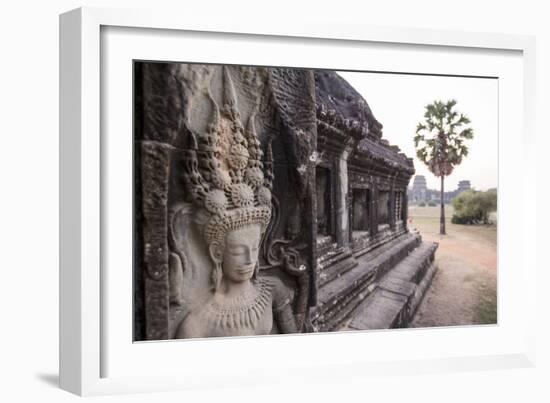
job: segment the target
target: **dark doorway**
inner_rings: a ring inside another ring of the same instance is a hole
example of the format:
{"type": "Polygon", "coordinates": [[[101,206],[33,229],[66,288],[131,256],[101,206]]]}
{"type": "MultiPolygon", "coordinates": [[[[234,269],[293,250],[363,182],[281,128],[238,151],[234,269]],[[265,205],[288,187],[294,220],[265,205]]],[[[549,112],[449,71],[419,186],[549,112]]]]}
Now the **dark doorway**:
{"type": "Polygon", "coordinates": [[[317,209],[317,229],[318,235],[323,236],[332,235],[331,194],[331,179],[330,170],[325,167],[316,167],[316,187],[317,209]]]}
{"type": "Polygon", "coordinates": [[[368,231],[369,213],[368,215],[369,199],[369,191],[366,189],[353,189],[352,198],[353,196],[353,231],[368,231]]]}
{"type": "Polygon", "coordinates": [[[378,201],[378,225],[385,224],[389,224],[390,199],[389,195],[390,195],[389,191],[380,191],[378,201]]]}

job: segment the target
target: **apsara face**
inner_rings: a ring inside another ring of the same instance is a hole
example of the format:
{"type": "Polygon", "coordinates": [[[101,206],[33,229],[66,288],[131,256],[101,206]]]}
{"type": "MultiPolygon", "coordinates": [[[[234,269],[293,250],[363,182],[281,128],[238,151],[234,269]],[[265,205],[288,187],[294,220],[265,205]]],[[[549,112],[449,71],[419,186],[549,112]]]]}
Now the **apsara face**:
{"type": "Polygon", "coordinates": [[[231,231],[227,234],[224,251],[222,267],[224,276],[226,280],[234,282],[241,282],[249,280],[252,278],[258,259],[259,244],[261,237],[261,229],[259,224],[255,224],[231,231]]]}

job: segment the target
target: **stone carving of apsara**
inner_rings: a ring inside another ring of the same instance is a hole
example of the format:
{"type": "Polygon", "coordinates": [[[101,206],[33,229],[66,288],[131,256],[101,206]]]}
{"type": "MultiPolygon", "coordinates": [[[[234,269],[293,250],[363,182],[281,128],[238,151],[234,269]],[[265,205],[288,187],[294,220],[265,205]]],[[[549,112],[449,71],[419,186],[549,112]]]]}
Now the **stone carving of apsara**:
{"type": "Polygon", "coordinates": [[[211,270],[209,278],[210,289],[200,298],[188,302],[189,308],[175,331],[175,338],[255,335],[270,334],[275,320],[279,332],[290,333],[296,330],[289,298],[274,297],[276,285],[258,275],[259,268],[258,255],[262,238],[271,219],[272,205],[271,200],[272,174],[264,172],[263,153],[254,126],[254,111],[249,117],[246,128],[242,125],[237,108],[233,86],[227,69],[223,67],[223,105],[220,109],[209,94],[210,101],[214,104],[212,121],[204,133],[192,135],[185,160],[184,181],[186,192],[190,193],[195,212],[203,219],[200,231],[205,243],[211,270]]]}

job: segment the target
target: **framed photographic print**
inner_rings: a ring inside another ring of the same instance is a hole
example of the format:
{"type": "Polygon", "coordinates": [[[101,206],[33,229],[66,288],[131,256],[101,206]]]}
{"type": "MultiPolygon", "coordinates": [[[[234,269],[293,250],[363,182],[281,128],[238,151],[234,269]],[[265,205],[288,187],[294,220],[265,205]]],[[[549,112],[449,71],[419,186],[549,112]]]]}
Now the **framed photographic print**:
{"type": "Polygon", "coordinates": [[[293,382],[296,374],[316,379],[388,373],[529,366],[532,358],[532,325],[527,315],[533,303],[534,246],[523,240],[534,224],[526,207],[530,196],[513,185],[526,180],[514,162],[532,148],[533,41],[530,37],[317,24],[314,20],[301,25],[176,18],[172,15],[132,10],[80,9],[61,15],[61,102],[60,181],[61,185],[60,344],[60,383],[63,388],[82,395],[222,386],[228,384],[251,385],[275,380],[293,382]]]}

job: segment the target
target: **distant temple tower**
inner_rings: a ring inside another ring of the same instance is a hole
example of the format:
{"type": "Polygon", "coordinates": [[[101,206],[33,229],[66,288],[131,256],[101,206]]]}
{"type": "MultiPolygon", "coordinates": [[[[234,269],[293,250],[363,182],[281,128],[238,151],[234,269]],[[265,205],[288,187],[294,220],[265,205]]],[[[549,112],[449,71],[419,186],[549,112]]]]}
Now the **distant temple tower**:
{"type": "MultiPolygon", "coordinates": [[[[421,175],[418,175],[414,177],[412,188],[408,189],[409,204],[415,204],[432,202],[436,203],[440,203],[440,191],[437,189],[428,189],[425,176],[421,175]]],[[[459,181],[457,189],[450,191],[444,192],[444,203],[451,203],[454,198],[463,192],[471,189],[471,183],[468,179],[459,181]]]]}
{"type": "Polygon", "coordinates": [[[457,195],[463,192],[471,189],[471,184],[469,180],[461,180],[458,184],[457,195]]]}
{"type": "Polygon", "coordinates": [[[428,198],[428,191],[427,184],[425,176],[421,175],[416,175],[413,182],[412,189],[410,192],[409,199],[411,203],[415,203],[426,202],[428,198]]]}

